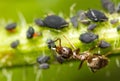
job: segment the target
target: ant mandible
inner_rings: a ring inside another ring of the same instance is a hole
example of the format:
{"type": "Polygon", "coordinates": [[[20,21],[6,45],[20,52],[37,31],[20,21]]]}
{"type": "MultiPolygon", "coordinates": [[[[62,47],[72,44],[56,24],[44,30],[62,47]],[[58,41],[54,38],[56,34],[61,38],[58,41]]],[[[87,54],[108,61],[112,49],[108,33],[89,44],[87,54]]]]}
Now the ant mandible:
{"type": "Polygon", "coordinates": [[[50,48],[54,50],[58,53],[56,54],[59,54],[62,58],[66,59],[70,59],[71,58],[76,60],[80,60],[81,61],[78,69],[80,69],[85,61],[87,61],[87,66],[92,70],[90,71],[95,72],[100,69],[106,66],[107,64],[108,66],[108,60],[107,55],[110,55],[108,54],[103,55],[97,54],[92,54],[91,51],[97,47],[99,46],[95,46],[91,48],[87,51],[83,52],[80,53],[80,49],[75,47],[68,39],[64,34],[63,36],[65,37],[72,47],[73,48],[75,49],[73,51],[71,48],[62,46],[61,44],[61,40],[62,39],[58,38],[55,40],[48,43],[49,45],[52,44],[52,45],[57,41],[59,41],[59,45],[57,47],[56,45],[53,47],[50,48]]]}

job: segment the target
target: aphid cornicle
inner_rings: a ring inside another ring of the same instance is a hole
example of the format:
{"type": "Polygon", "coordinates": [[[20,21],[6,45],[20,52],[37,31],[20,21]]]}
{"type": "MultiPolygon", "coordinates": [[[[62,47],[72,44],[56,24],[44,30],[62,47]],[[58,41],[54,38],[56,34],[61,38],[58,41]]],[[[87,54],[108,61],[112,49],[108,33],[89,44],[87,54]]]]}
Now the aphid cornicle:
{"type": "Polygon", "coordinates": [[[91,20],[95,22],[103,22],[108,20],[107,16],[103,13],[97,10],[89,9],[91,10],[89,10],[85,13],[87,17],[91,20]]]}

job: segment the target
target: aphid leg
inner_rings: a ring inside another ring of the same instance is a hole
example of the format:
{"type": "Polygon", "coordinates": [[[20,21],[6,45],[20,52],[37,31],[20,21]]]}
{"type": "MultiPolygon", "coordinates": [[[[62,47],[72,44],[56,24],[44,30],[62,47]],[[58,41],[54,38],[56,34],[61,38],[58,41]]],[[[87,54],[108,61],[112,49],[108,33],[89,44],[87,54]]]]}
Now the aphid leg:
{"type": "Polygon", "coordinates": [[[84,62],[84,60],[82,60],[79,65],[78,69],[82,69],[81,68],[84,62]]]}
{"type": "Polygon", "coordinates": [[[98,70],[96,70],[92,68],[89,69],[94,73],[97,71],[98,70]]]}

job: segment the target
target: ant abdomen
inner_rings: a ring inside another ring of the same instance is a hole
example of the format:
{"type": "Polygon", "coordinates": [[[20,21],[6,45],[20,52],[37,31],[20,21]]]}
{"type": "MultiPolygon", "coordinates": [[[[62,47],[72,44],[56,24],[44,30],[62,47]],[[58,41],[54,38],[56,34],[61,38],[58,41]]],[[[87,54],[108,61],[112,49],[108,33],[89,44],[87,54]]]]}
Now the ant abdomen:
{"type": "Polygon", "coordinates": [[[93,56],[89,56],[88,60],[87,58],[87,64],[89,68],[90,66],[90,69],[94,72],[106,66],[107,64],[108,66],[108,59],[107,58],[103,56],[98,54],[94,54],[93,56]]]}

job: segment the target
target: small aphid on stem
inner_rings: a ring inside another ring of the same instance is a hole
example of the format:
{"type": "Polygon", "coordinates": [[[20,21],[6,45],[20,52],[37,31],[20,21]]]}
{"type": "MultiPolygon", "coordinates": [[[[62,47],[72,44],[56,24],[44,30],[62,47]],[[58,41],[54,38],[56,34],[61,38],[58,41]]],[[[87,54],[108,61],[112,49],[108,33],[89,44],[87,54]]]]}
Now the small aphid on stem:
{"type": "Polygon", "coordinates": [[[86,32],[86,33],[81,34],[79,38],[80,41],[84,43],[90,43],[94,41],[96,39],[98,39],[98,35],[95,34],[90,32],[86,32]]]}
{"type": "Polygon", "coordinates": [[[16,40],[14,41],[10,44],[11,48],[17,48],[17,47],[19,44],[20,43],[19,40],[16,40]]]}
{"type": "Polygon", "coordinates": [[[71,22],[73,26],[73,27],[77,28],[78,26],[78,20],[77,16],[74,16],[70,18],[71,22]]]}
{"type": "Polygon", "coordinates": [[[48,63],[43,63],[39,65],[39,68],[42,69],[48,69],[50,67],[48,63]]]}
{"type": "Polygon", "coordinates": [[[27,38],[29,39],[33,38],[35,31],[33,28],[34,27],[29,27],[26,34],[27,38]]]}
{"type": "Polygon", "coordinates": [[[111,12],[111,14],[115,12],[115,7],[114,3],[110,0],[101,0],[101,1],[103,8],[109,11],[110,14],[111,12]]]}
{"type": "Polygon", "coordinates": [[[88,30],[92,31],[93,30],[97,27],[97,24],[90,24],[87,29],[88,30]]]}
{"type": "Polygon", "coordinates": [[[45,26],[44,22],[42,21],[44,20],[39,19],[35,19],[35,23],[39,26],[45,26]]]}
{"type": "Polygon", "coordinates": [[[41,64],[43,63],[47,63],[50,59],[50,56],[48,56],[42,55],[44,56],[40,56],[37,58],[37,62],[41,64]]]}
{"type": "Polygon", "coordinates": [[[103,40],[101,40],[98,46],[98,47],[103,48],[107,48],[111,46],[109,43],[103,40]]]}
{"type": "Polygon", "coordinates": [[[8,24],[5,28],[7,29],[5,30],[12,31],[16,28],[17,24],[15,23],[12,23],[8,24]]]}

